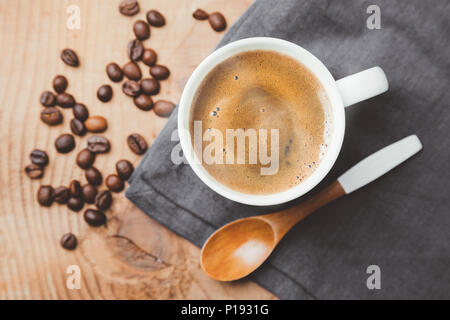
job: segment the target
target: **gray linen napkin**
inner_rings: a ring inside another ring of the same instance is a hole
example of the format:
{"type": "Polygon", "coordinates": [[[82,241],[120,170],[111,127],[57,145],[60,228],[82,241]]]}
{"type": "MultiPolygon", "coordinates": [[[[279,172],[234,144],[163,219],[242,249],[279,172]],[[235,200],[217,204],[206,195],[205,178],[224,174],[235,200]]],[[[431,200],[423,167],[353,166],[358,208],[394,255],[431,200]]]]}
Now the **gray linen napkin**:
{"type": "MultiPolygon", "coordinates": [[[[255,36],[268,36],[282,38],[301,45],[321,59],[337,79],[376,65],[384,68],[390,83],[390,92],[346,109],[347,127],[343,148],[334,168],[315,191],[319,190],[367,155],[409,134],[416,133],[424,145],[424,151],[390,173],[366,187],[319,210],[292,229],[266,263],[250,277],[282,299],[311,299],[450,298],[450,138],[449,134],[450,68],[449,50],[450,46],[449,1],[374,1],[260,0],[254,3],[224,37],[218,47],[238,39],[255,36]],[[381,10],[381,30],[369,30],[366,26],[367,6],[377,4],[381,10]],[[381,270],[381,290],[369,290],[366,285],[368,265],[378,265],[381,270]]],[[[199,247],[215,229],[235,219],[272,211],[277,208],[245,206],[228,200],[216,194],[199,180],[188,165],[174,165],[170,159],[171,150],[177,143],[169,140],[176,125],[176,111],[143,159],[134,174],[126,194],[129,199],[151,217],[199,247]]]]}

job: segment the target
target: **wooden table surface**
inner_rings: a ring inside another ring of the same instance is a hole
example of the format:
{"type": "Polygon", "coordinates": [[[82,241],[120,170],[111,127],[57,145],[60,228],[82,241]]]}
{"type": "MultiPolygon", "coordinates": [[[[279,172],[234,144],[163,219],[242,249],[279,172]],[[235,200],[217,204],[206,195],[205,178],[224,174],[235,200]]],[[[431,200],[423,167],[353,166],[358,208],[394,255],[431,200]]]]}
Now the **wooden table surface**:
{"type": "Polygon", "coordinates": [[[51,88],[51,81],[56,74],[64,74],[69,80],[68,92],[87,105],[91,113],[105,116],[109,122],[109,127],[105,134],[113,143],[110,154],[98,156],[94,165],[106,175],[114,172],[114,163],[124,157],[137,165],[141,158],[131,153],[126,144],[127,134],[139,132],[151,143],[167,121],[152,113],[139,110],[121,93],[120,84],[113,84],[114,96],[111,102],[104,104],[96,99],[96,90],[101,85],[110,82],[105,73],[105,65],[112,61],[123,64],[127,61],[125,46],[133,37],[132,25],[135,20],[144,18],[147,10],[156,8],[165,15],[168,24],[162,28],[152,28],[152,37],[144,43],[158,52],[158,62],[171,68],[170,79],[163,82],[159,97],[177,102],[187,79],[195,67],[212,49],[224,34],[214,32],[206,21],[195,21],[190,14],[199,7],[211,12],[217,10],[223,12],[230,26],[250,4],[253,0],[140,0],[141,10],[137,16],[127,17],[120,15],[117,8],[120,0],[13,0],[0,0],[0,289],[0,299],[272,299],[273,295],[248,280],[232,283],[219,283],[207,277],[199,267],[199,249],[149,218],[135,207],[121,194],[115,194],[113,208],[107,211],[108,228],[90,228],[82,218],[82,214],[69,211],[66,206],[54,205],[50,208],[41,208],[35,199],[39,185],[48,184],[53,186],[68,185],[73,178],[85,183],[83,171],[75,165],[75,156],[86,144],[87,136],[76,139],[76,149],[67,155],[56,154],[54,139],[63,132],[70,132],[68,125],[72,110],[64,110],[64,123],[50,128],[38,119],[42,108],[39,103],[40,92],[51,88]],[[30,180],[24,173],[24,168],[29,162],[28,154],[35,148],[46,150],[51,160],[42,180],[30,180]],[[59,58],[60,50],[67,47],[76,50],[82,62],[79,68],[67,67],[59,58]],[[67,269],[71,265],[78,265],[81,271],[81,289],[70,289],[66,287],[67,269]],[[80,7],[81,28],[72,30],[65,26],[69,15],[66,11],[71,3],[80,7]],[[73,232],[79,238],[79,245],[74,252],[63,250],[58,242],[65,232],[73,232]]]}

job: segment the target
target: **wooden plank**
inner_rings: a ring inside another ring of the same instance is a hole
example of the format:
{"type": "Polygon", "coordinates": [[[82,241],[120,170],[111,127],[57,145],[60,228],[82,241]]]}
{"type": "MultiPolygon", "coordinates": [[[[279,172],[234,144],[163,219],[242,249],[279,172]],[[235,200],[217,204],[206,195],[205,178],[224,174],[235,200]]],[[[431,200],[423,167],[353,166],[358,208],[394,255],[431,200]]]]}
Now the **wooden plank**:
{"type": "Polygon", "coordinates": [[[167,120],[134,108],[132,101],[121,93],[120,84],[113,84],[114,96],[111,102],[103,104],[96,99],[96,90],[101,84],[110,83],[104,71],[106,64],[112,61],[122,64],[127,61],[125,48],[128,41],[133,38],[132,25],[136,19],[144,19],[146,10],[157,9],[166,16],[167,25],[160,29],[152,28],[152,37],[144,43],[158,52],[158,61],[171,69],[171,78],[163,83],[159,97],[178,102],[185,82],[195,67],[212,49],[224,34],[214,32],[206,21],[200,23],[190,16],[197,7],[210,11],[218,10],[224,13],[230,26],[250,4],[252,0],[146,0],[140,0],[141,8],[139,15],[130,18],[120,15],[117,8],[119,0],[98,1],[86,0],[0,0],[0,222],[0,299],[171,299],[276,298],[250,281],[223,284],[209,279],[199,268],[199,249],[172,233],[143,214],[121,195],[115,195],[114,207],[107,212],[109,221],[108,227],[95,229],[87,226],[81,215],[69,211],[65,206],[55,205],[50,208],[39,208],[35,194],[41,184],[66,185],[75,178],[85,183],[84,173],[75,164],[75,156],[86,144],[86,137],[76,139],[77,149],[66,155],[57,155],[53,144],[56,137],[63,132],[69,132],[68,123],[72,117],[71,110],[64,110],[64,124],[50,129],[39,120],[41,108],[38,101],[41,91],[51,88],[52,78],[57,74],[65,74],[70,82],[68,92],[87,105],[91,113],[105,116],[109,122],[109,128],[105,134],[113,143],[111,153],[97,158],[95,164],[105,175],[113,173],[116,160],[126,158],[137,164],[141,158],[131,153],[126,144],[126,136],[134,131],[143,134],[151,144],[167,120]],[[28,155],[33,148],[46,149],[50,157],[50,163],[42,180],[30,181],[22,170],[29,162],[28,155]],[[81,58],[81,68],[71,68],[63,64],[59,58],[60,50],[67,47],[75,49],[81,58]],[[68,265],[78,265],[81,269],[82,281],[80,290],[69,290],[66,285],[68,265]],[[81,16],[81,29],[69,30],[65,25],[69,16],[66,11],[70,4],[79,5],[81,16]],[[59,244],[60,237],[69,230],[78,236],[80,244],[74,252],[64,251],[59,244]]]}

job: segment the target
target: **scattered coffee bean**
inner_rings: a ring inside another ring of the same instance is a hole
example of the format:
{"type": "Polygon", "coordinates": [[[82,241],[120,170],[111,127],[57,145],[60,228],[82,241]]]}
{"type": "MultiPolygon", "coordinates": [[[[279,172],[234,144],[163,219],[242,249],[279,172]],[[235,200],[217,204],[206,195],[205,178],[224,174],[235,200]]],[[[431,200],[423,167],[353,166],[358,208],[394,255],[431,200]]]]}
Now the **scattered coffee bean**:
{"type": "Polygon", "coordinates": [[[58,93],[62,93],[67,89],[68,85],[68,81],[66,77],[62,75],[57,75],[53,80],[53,86],[54,90],[58,93]]]}
{"type": "Polygon", "coordinates": [[[98,193],[95,199],[95,203],[96,207],[100,210],[105,210],[109,209],[112,203],[112,196],[109,190],[103,190],[98,193]]]}
{"type": "Polygon", "coordinates": [[[175,104],[169,101],[165,100],[159,100],[154,103],[154,113],[161,117],[169,117],[174,109],[175,108],[175,104]]]}
{"type": "Polygon", "coordinates": [[[138,1],[134,0],[123,0],[119,5],[119,10],[121,14],[128,16],[132,16],[138,13],[139,11],[139,6],[138,1]]]}
{"type": "Polygon", "coordinates": [[[76,103],[74,97],[71,95],[65,92],[58,94],[56,98],[56,104],[63,108],[70,108],[74,107],[75,103],[76,103]]]}
{"type": "Polygon", "coordinates": [[[61,123],[63,119],[63,116],[61,112],[58,108],[54,107],[48,107],[44,109],[43,109],[41,113],[40,118],[46,124],[51,126],[56,125],[61,123]]]}
{"type": "Polygon", "coordinates": [[[145,49],[143,54],[142,57],[142,62],[148,66],[151,66],[155,64],[157,58],[157,54],[156,53],[153,49],[148,48],[146,49],[145,49]]]}
{"type": "Polygon", "coordinates": [[[37,196],[37,199],[40,205],[43,206],[50,207],[53,202],[53,189],[52,187],[47,185],[44,185],[39,188],[37,196]]]}
{"type": "Polygon", "coordinates": [[[215,12],[211,14],[210,14],[208,19],[210,24],[213,29],[217,32],[224,31],[222,30],[226,29],[227,24],[224,16],[219,12],[215,12]]]}
{"type": "Polygon", "coordinates": [[[73,114],[75,118],[83,122],[89,117],[89,112],[87,108],[84,104],[78,103],[74,105],[73,110],[73,114]]]}
{"type": "Polygon", "coordinates": [[[110,149],[110,143],[108,139],[102,136],[92,136],[88,138],[88,150],[94,153],[107,153],[110,149]]]}
{"type": "Polygon", "coordinates": [[[147,143],[144,138],[140,135],[136,133],[135,133],[128,136],[127,141],[129,148],[135,153],[139,155],[141,155],[145,153],[148,147],[147,143]]]}
{"type": "Polygon", "coordinates": [[[82,188],[82,196],[85,202],[90,204],[94,204],[96,195],[97,195],[97,188],[94,186],[90,184],[85,184],[82,188]]]}
{"type": "Polygon", "coordinates": [[[149,11],[148,11],[146,16],[149,24],[155,27],[160,27],[165,25],[165,19],[163,15],[159,12],[155,10],[151,10],[149,11]]]}
{"type": "Polygon", "coordinates": [[[56,148],[59,153],[67,153],[71,151],[75,148],[75,142],[74,137],[70,134],[61,134],[55,141],[55,146],[56,148]]]}
{"type": "Polygon", "coordinates": [[[85,124],[81,121],[75,118],[70,121],[70,126],[72,133],[78,136],[84,136],[86,133],[86,129],[85,124]]]}
{"type": "Polygon", "coordinates": [[[78,67],[79,65],[79,60],[77,55],[75,51],[71,49],[64,49],[61,54],[61,58],[63,62],[70,66],[74,67],[78,67]]]}
{"type": "Polygon", "coordinates": [[[90,132],[97,133],[104,132],[107,128],[107,121],[104,117],[100,116],[91,116],[85,121],[85,125],[88,131],[90,132]]]}
{"type": "Polygon", "coordinates": [[[76,248],[77,244],[77,240],[76,236],[71,233],[67,233],[63,235],[60,241],[61,246],[65,249],[68,250],[73,250],[76,248]]]}
{"type": "Polygon", "coordinates": [[[77,198],[81,198],[82,196],[82,188],[80,182],[77,180],[72,180],[69,185],[70,195],[72,197],[77,198]]]}
{"type": "Polygon", "coordinates": [[[136,40],[132,40],[128,43],[127,52],[128,56],[130,60],[135,62],[140,60],[142,57],[144,51],[144,47],[141,41],[134,39],[136,40]]]}
{"type": "Polygon", "coordinates": [[[90,151],[86,148],[85,148],[78,153],[76,160],[77,165],[81,168],[84,169],[86,169],[93,165],[94,162],[96,157],[96,154],[90,151]]]}
{"type": "Polygon", "coordinates": [[[164,66],[160,65],[155,65],[150,68],[150,73],[155,79],[159,80],[163,80],[168,78],[170,74],[170,72],[168,68],[164,66]]]}
{"type": "Polygon", "coordinates": [[[134,97],[138,96],[140,94],[141,88],[140,84],[137,82],[132,80],[128,80],[123,83],[122,88],[123,93],[127,95],[127,96],[134,97]]]}
{"type": "Polygon", "coordinates": [[[97,96],[99,100],[103,102],[107,102],[110,101],[113,95],[113,90],[111,86],[109,85],[103,85],[98,89],[97,94],[97,96]]]}
{"type": "Polygon", "coordinates": [[[121,192],[124,188],[124,183],[122,179],[116,175],[114,174],[110,174],[112,175],[107,176],[105,180],[105,184],[108,189],[112,192],[121,192]]]}
{"type": "Polygon", "coordinates": [[[193,14],[193,17],[198,20],[204,20],[208,19],[209,15],[208,13],[201,9],[197,9],[193,14]]]}
{"type": "Polygon", "coordinates": [[[146,111],[151,110],[153,107],[153,101],[151,97],[145,94],[140,94],[140,95],[134,98],[134,104],[140,109],[146,111]]]}
{"type": "Polygon", "coordinates": [[[123,72],[119,65],[115,63],[109,63],[106,68],[106,72],[111,81],[116,82],[118,82],[122,81],[123,77],[123,72]]]}
{"type": "Polygon", "coordinates": [[[132,62],[130,61],[123,66],[123,71],[126,77],[131,80],[135,80],[136,81],[141,79],[142,75],[140,68],[135,62],[132,62]]]}
{"type": "Polygon", "coordinates": [[[148,24],[144,21],[143,20],[139,20],[134,23],[133,28],[134,33],[137,39],[142,41],[148,39],[150,36],[150,28],[148,24]]]}
{"type": "Polygon", "coordinates": [[[32,163],[42,167],[46,166],[48,164],[49,160],[47,153],[45,151],[37,149],[34,149],[30,154],[30,156],[29,156],[32,163]]]}
{"type": "Polygon", "coordinates": [[[152,78],[148,78],[146,79],[142,79],[140,83],[142,92],[148,95],[154,95],[158,94],[160,90],[160,85],[158,80],[152,78]]]}
{"type": "Polygon", "coordinates": [[[62,186],[58,187],[53,191],[53,197],[54,201],[60,204],[66,204],[68,201],[70,197],[70,192],[69,188],[62,186]]]}
{"type": "Polygon", "coordinates": [[[101,184],[103,180],[102,175],[98,169],[94,167],[91,167],[85,170],[85,176],[88,182],[94,186],[97,186],[101,184]]]}
{"type": "Polygon", "coordinates": [[[127,160],[121,160],[116,163],[116,171],[119,177],[124,181],[128,180],[129,178],[132,174],[134,170],[134,168],[131,162],[127,160]]]}
{"type": "Polygon", "coordinates": [[[107,219],[105,214],[101,211],[92,209],[87,209],[84,213],[84,218],[87,224],[93,227],[98,227],[103,225],[106,224],[107,219]]]}
{"type": "Polygon", "coordinates": [[[52,92],[48,91],[44,91],[41,95],[40,98],[40,102],[43,106],[48,107],[54,106],[56,103],[56,97],[52,92]]]}
{"type": "Polygon", "coordinates": [[[70,197],[67,203],[68,208],[73,211],[77,212],[81,210],[84,206],[84,203],[83,199],[80,198],[70,197]]]}
{"type": "Polygon", "coordinates": [[[44,173],[44,168],[35,164],[32,163],[25,167],[25,172],[30,179],[38,179],[42,177],[44,173]]]}

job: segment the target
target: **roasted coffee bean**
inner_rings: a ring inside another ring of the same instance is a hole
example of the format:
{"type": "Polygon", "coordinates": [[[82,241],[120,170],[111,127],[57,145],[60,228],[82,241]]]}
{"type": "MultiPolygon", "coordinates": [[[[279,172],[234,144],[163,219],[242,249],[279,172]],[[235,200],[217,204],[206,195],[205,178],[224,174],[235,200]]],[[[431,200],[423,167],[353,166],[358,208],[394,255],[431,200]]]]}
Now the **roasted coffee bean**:
{"type": "Polygon", "coordinates": [[[49,161],[49,159],[47,154],[45,151],[37,149],[36,149],[31,152],[29,157],[30,157],[31,162],[35,164],[43,167],[47,165],[49,161]]]}
{"type": "Polygon", "coordinates": [[[62,186],[58,187],[53,191],[53,197],[54,201],[60,204],[66,204],[70,197],[70,192],[69,188],[62,186]]]}
{"type": "Polygon", "coordinates": [[[112,203],[112,196],[109,190],[103,190],[98,193],[95,199],[95,203],[96,207],[100,210],[105,210],[109,209],[112,203]]]}
{"type": "Polygon", "coordinates": [[[141,79],[142,75],[140,68],[135,62],[131,62],[131,61],[127,63],[122,68],[125,75],[128,79],[137,81],[141,79]]]}
{"type": "Polygon", "coordinates": [[[130,161],[126,160],[121,160],[116,163],[116,171],[118,176],[124,181],[128,180],[129,178],[132,174],[134,170],[133,164],[130,161]]]}
{"type": "Polygon", "coordinates": [[[175,108],[175,104],[169,101],[165,100],[159,100],[154,103],[154,110],[155,114],[161,117],[169,117],[174,109],[175,108]]]}
{"type": "Polygon", "coordinates": [[[60,241],[61,246],[65,249],[68,250],[74,250],[77,246],[77,240],[76,236],[71,233],[67,233],[63,235],[60,241]]]}
{"type": "Polygon", "coordinates": [[[74,67],[78,67],[79,65],[79,60],[77,54],[71,49],[64,49],[61,54],[61,58],[63,62],[70,66],[74,67]]]}
{"type": "Polygon", "coordinates": [[[62,93],[67,89],[68,85],[68,81],[66,77],[62,75],[57,75],[53,80],[53,86],[54,90],[58,93],[62,93]]]}
{"type": "Polygon", "coordinates": [[[121,14],[128,16],[132,16],[138,13],[139,11],[139,5],[137,0],[123,0],[119,5],[119,10],[121,14]]]}
{"type": "Polygon", "coordinates": [[[96,157],[95,153],[91,152],[86,148],[79,152],[76,158],[76,162],[79,167],[83,169],[86,169],[90,167],[94,162],[96,157]]]}
{"type": "Polygon", "coordinates": [[[80,182],[77,180],[75,179],[70,182],[69,187],[70,192],[70,196],[76,198],[81,198],[82,196],[82,188],[80,182]]]}
{"type": "Polygon", "coordinates": [[[54,107],[48,107],[44,109],[43,109],[40,117],[43,122],[51,126],[56,125],[61,123],[63,119],[63,116],[61,112],[58,108],[54,107]]]}
{"type": "Polygon", "coordinates": [[[74,105],[73,110],[73,114],[75,118],[83,122],[89,117],[89,112],[87,108],[84,104],[78,103],[74,105]]]}
{"type": "Polygon", "coordinates": [[[131,40],[128,44],[127,49],[127,53],[130,60],[135,62],[141,60],[144,51],[144,47],[141,41],[134,39],[136,40],[131,40]]]}
{"type": "Polygon", "coordinates": [[[73,211],[77,212],[79,211],[84,207],[84,203],[83,199],[74,197],[70,197],[67,203],[68,208],[73,211]]]}
{"type": "Polygon", "coordinates": [[[74,97],[71,95],[65,92],[64,92],[57,95],[56,100],[57,105],[58,105],[63,108],[70,108],[74,107],[75,103],[76,103],[74,97]]]}
{"type": "Polygon", "coordinates": [[[103,85],[98,89],[97,94],[97,96],[99,100],[103,102],[107,102],[110,101],[113,95],[113,90],[111,86],[109,85],[103,85]]]}
{"type": "Polygon", "coordinates": [[[35,164],[32,163],[25,167],[25,172],[29,178],[34,179],[38,179],[42,177],[44,173],[44,168],[35,164]]]}
{"type": "Polygon", "coordinates": [[[94,186],[97,186],[101,184],[103,180],[103,179],[102,175],[98,169],[94,167],[91,167],[85,170],[85,176],[88,182],[94,186]]]}
{"type": "Polygon", "coordinates": [[[151,97],[145,94],[140,94],[140,95],[134,98],[134,104],[140,109],[146,111],[151,110],[153,107],[153,101],[151,97]]]}
{"type": "Polygon", "coordinates": [[[121,192],[124,188],[124,183],[122,179],[116,175],[114,174],[110,174],[112,175],[107,176],[105,180],[105,184],[108,189],[112,192],[121,192]]]}
{"type": "Polygon", "coordinates": [[[82,197],[86,203],[93,204],[94,204],[95,200],[95,198],[98,192],[96,187],[90,184],[85,184],[82,188],[82,197]]]}
{"type": "Polygon", "coordinates": [[[105,214],[101,211],[92,209],[87,209],[84,213],[84,219],[88,225],[92,226],[93,227],[98,227],[103,225],[106,224],[107,219],[105,214]]]}
{"type": "Polygon", "coordinates": [[[155,10],[151,10],[149,11],[148,11],[146,16],[149,24],[155,27],[160,27],[165,25],[165,19],[163,15],[159,12],[155,10]]]}
{"type": "Polygon", "coordinates": [[[90,132],[97,133],[104,132],[107,128],[107,121],[104,117],[100,116],[91,116],[85,121],[85,125],[88,131],[90,132]]]}
{"type": "Polygon", "coordinates": [[[208,19],[210,24],[213,29],[217,32],[224,31],[222,30],[226,29],[227,25],[225,18],[220,12],[215,12],[211,14],[210,14],[208,19]]]}
{"type": "Polygon", "coordinates": [[[198,20],[204,20],[208,19],[209,15],[208,13],[201,9],[197,9],[193,14],[193,17],[198,20]]]}
{"type": "Polygon", "coordinates": [[[152,49],[149,48],[145,49],[143,54],[142,57],[142,62],[148,66],[150,66],[154,65],[157,59],[157,55],[155,51],[152,49]]]}
{"type": "Polygon", "coordinates": [[[40,117],[41,121],[50,126],[58,125],[58,124],[62,123],[63,119],[63,115],[59,109],[55,107],[45,107],[41,112],[40,117]]]}
{"type": "Polygon", "coordinates": [[[133,28],[134,33],[137,39],[142,41],[148,39],[150,36],[150,28],[148,24],[144,21],[143,20],[139,20],[134,23],[133,28]]]}
{"type": "Polygon", "coordinates": [[[152,78],[148,78],[146,79],[142,79],[140,83],[142,92],[148,95],[154,95],[158,94],[160,90],[160,85],[158,80],[152,78]]]}
{"type": "Polygon", "coordinates": [[[140,135],[136,133],[135,133],[128,136],[127,141],[128,145],[131,150],[132,151],[137,154],[140,155],[145,153],[148,147],[147,143],[144,138],[140,135]]]}
{"type": "Polygon", "coordinates": [[[128,80],[123,83],[122,88],[123,93],[127,95],[127,96],[134,97],[138,96],[140,94],[141,88],[140,84],[137,82],[132,80],[128,80]]]}
{"type": "Polygon", "coordinates": [[[106,67],[106,72],[111,81],[115,82],[119,82],[122,81],[123,77],[123,72],[119,65],[115,63],[109,63],[106,67]]]}
{"type": "Polygon", "coordinates": [[[110,143],[108,139],[102,136],[92,136],[88,138],[88,150],[94,153],[105,153],[109,151],[110,149],[110,143]]]}
{"type": "Polygon", "coordinates": [[[37,196],[37,199],[40,205],[48,207],[52,205],[53,201],[53,189],[52,187],[47,185],[44,185],[39,188],[37,196]]]}
{"type": "Polygon", "coordinates": [[[70,121],[70,126],[72,133],[78,136],[84,136],[86,133],[86,128],[83,122],[75,118],[70,121]]]}
{"type": "Polygon", "coordinates": [[[170,72],[168,68],[164,66],[160,65],[155,65],[150,68],[150,73],[155,79],[159,80],[163,80],[168,78],[170,74],[170,72]]]}
{"type": "Polygon", "coordinates": [[[48,107],[54,106],[56,103],[56,97],[52,92],[48,91],[44,91],[41,95],[40,98],[40,102],[43,106],[48,107]]]}
{"type": "Polygon", "coordinates": [[[55,146],[56,148],[59,153],[67,153],[71,151],[75,148],[75,142],[74,137],[70,134],[61,134],[55,141],[55,146]]]}

